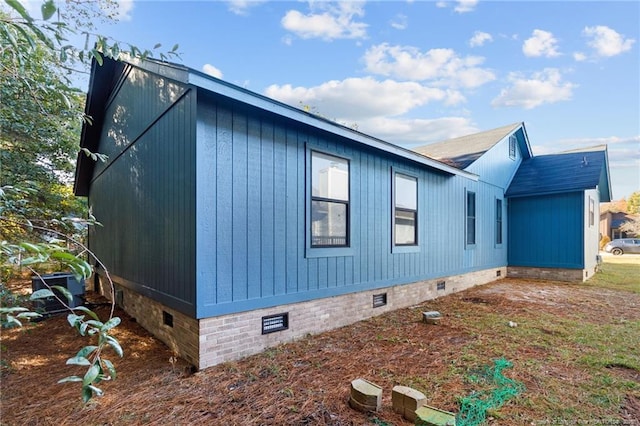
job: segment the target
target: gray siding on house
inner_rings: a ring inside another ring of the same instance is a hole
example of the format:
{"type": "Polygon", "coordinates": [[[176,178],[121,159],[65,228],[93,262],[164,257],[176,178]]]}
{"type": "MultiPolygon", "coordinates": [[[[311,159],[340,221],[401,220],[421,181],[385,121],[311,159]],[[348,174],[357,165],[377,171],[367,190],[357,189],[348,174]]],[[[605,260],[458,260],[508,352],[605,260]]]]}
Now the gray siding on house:
{"type": "Polygon", "coordinates": [[[495,199],[502,196],[505,189],[440,172],[372,150],[356,148],[352,142],[291,121],[284,120],[211,96],[199,96],[197,131],[197,248],[198,318],[404,283],[506,265],[506,250],[495,246],[495,199]],[[311,149],[346,158],[350,161],[350,249],[309,249],[308,192],[307,161],[311,149]],[[418,250],[393,250],[391,235],[392,171],[398,171],[418,178],[418,250]],[[465,187],[477,192],[477,245],[465,248],[465,187]]]}
{"type": "Polygon", "coordinates": [[[191,315],[195,314],[195,121],[195,91],[138,69],[124,74],[124,82],[116,88],[106,109],[98,151],[109,155],[109,161],[95,166],[89,197],[89,202],[97,218],[104,226],[92,228],[89,238],[91,248],[107,267],[110,274],[126,285],[169,306],[191,315]]]}

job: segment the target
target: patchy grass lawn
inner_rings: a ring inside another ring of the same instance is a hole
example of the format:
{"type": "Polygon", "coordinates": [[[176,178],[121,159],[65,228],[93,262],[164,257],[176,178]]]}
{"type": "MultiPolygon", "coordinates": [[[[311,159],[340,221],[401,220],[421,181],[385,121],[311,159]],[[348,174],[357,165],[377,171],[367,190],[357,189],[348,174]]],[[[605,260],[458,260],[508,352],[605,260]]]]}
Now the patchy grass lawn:
{"type": "Polygon", "coordinates": [[[604,262],[598,274],[586,283],[593,286],[634,292],[640,294],[640,262],[640,254],[627,254],[619,256],[614,256],[603,252],[604,262]]]}
{"type": "Polygon", "coordinates": [[[2,330],[2,367],[1,424],[6,425],[84,424],[88,425],[189,424],[235,425],[410,425],[391,409],[391,390],[394,385],[410,386],[426,394],[430,405],[457,413],[461,399],[484,387],[477,379],[477,372],[502,357],[514,364],[503,373],[524,385],[524,391],[490,413],[486,424],[503,425],[600,424],[638,424],[640,409],[640,256],[606,257],[601,272],[587,284],[581,284],[505,279],[328,332],[285,344],[237,362],[229,362],[192,375],[186,362],[170,363],[171,352],[120,311],[123,322],[116,333],[125,350],[125,359],[113,359],[120,375],[116,381],[104,384],[105,396],[82,405],[79,386],[55,384],[58,379],[80,371],[63,363],[86,343],[75,338],[64,317],[54,318],[19,329],[2,330]],[[384,387],[382,411],[367,415],[353,410],[347,404],[350,380],[361,377],[384,387]],[[439,325],[427,325],[420,321],[422,311],[437,310],[444,315],[439,325]]]}

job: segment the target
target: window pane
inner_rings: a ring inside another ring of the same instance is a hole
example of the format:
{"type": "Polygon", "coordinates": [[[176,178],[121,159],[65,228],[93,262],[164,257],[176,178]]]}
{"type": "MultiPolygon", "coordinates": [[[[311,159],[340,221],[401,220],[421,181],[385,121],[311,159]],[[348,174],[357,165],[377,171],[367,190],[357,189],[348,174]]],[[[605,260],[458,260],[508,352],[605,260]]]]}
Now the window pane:
{"type": "Polygon", "coordinates": [[[349,191],[349,165],[348,160],[333,156],[316,152],[312,152],[312,196],[339,200],[348,201],[349,191]]]}
{"type": "Polygon", "coordinates": [[[475,218],[467,218],[467,244],[475,244],[475,218]]]}
{"type": "Polygon", "coordinates": [[[466,235],[466,240],[467,244],[475,244],[475,231],[476,212],[475,193],[471,192],[467,192],[467,212],[466,235]]]}
{"type": "Polygon", "coordinates": [[[515,158],[516,154],[516,146],[517,140],[515,135],[511,135],[509,139],[509,154],[510,158],[515,158]]]}
{"type": "Polygon", "coordinates": [[[311,218],[312,222],[311,227],[311,246],[347,246],[347,205],[343,203],[320,201],[313,200],[312,203],[311,218]]]}
{"type": "Polygon", "coordinates": [[[475,193],[469,192],[467,194],[467,216],[470,217],[472,216],[475,217],[475,193]]]}
{"type": "Polygon", "coordinates": [[[413,211],[396,210],[395,215],[395,245],[411,245],[416,243],[416,213],[413,211]]]}
{"type": "Polygon", "coordinates": [[[496,244],[502,244],[502,200],[498,199],[496,201],[496,244]]]}
{"type": "Polygon", "coordinates": [[[395,206],[398,207],[413,210],[417,210],[417,179],[399,174],[395,174],[395,206]]]}

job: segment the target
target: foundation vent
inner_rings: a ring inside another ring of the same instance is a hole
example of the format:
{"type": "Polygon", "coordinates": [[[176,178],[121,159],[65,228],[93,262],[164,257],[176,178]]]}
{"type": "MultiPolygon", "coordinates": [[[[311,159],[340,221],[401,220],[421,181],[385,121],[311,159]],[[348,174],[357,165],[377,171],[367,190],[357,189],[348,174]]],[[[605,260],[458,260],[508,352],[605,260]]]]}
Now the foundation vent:
{"type": "Polygon", "coordinates": [[[497,270],[496,273],[496,277],[501,277],[501,270],[497,270]]]}
{"type": "Polygon", "coordinates": [[[173,315],[165,311],[162,312],[163,316],[163,324],[169,327],[173,328],[173,315]]]}
{"type": "Polygon", "coordinates": [[[444,280],[437,282],[437,290],[441,291],[446,289],[446,284],[444,280]]]}
{"type": "Polygon", "coordinates": [[[374,294],[373,297],[373,308],[379,307],[383,306],[387,304],[387,293],[384,293],[380,294],[374,294]]]}
{"type": "Polygon", "coordinates": [[[266,334],[279,331],[288,329],[288,313],[282,313],[280,314],[262,317],[262,335],[266,334]]]}

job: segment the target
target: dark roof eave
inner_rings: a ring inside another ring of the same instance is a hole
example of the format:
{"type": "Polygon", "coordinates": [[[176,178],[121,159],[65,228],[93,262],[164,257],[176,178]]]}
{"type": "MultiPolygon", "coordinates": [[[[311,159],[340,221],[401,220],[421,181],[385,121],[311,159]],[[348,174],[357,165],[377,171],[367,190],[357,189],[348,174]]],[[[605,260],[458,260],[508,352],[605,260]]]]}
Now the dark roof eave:
{"type": "MultiPolygon", "coordinates": [[[[445,173],[477,181],[480,176],[444,163],[423,155],[365,134],[267,97],[231,84],[224,81],[178,64],[165,63],[154,60],[127,59],[127,63],[153,73],[184,83],[192,85],[269,112],[310,126],[364,145],[445,173]]],[[[83,124],[80,146],[92,150],[91,141],[96,139],[102,126],[98,112],[98,104],[105,101],[105,92],[112,81],[105,82],[97,76],[114,72],[117,62],[106,57],[101,67],[93,60],[85,110],[86,114],[94,118],[92,125],[83,124]]],[[[78,156],[74,186],[74,194],[78,196],[87,196],[89,192],[89,183],[95,161],[80,152],[78,156]]]]}
{"type": "Polygon", "coordinates": [[[434,159],[343,126],[335,122],[304,111],[286,104],[224,81],[204,73],[179,64],[158,61],[154,59],[141,60],[136,58],[130,58],[126,62],[146,70],[183,83],[192,85],[246,104],[311,126],[380,150],[415,162],[452,175],[457,175],[475,181],[479,179],[478,175],[444,163],[434,159]]]}

